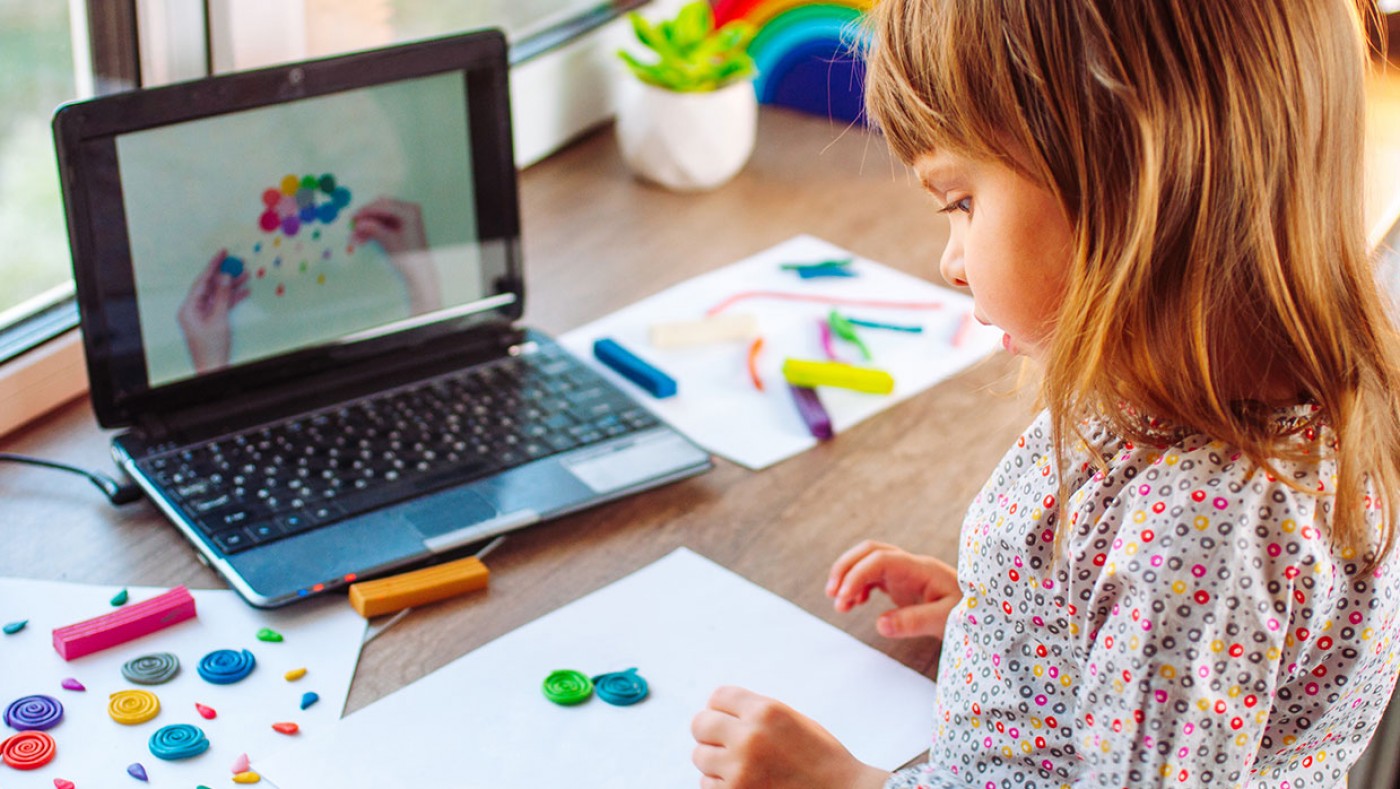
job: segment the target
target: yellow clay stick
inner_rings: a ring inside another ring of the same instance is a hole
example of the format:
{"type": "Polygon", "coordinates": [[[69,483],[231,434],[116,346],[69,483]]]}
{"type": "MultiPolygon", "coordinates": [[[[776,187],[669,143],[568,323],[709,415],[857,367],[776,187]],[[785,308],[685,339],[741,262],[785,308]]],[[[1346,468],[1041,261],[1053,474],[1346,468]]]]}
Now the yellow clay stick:
{"type": "Polygon", "coordinates": [[[876,394],[890,394],[894,387],[894,380],[890,374],[882,370],[860,367],[837,362],[795,359],[786,359],[781,370],[789,385],[801,387],[829,386],[876,394]]]}

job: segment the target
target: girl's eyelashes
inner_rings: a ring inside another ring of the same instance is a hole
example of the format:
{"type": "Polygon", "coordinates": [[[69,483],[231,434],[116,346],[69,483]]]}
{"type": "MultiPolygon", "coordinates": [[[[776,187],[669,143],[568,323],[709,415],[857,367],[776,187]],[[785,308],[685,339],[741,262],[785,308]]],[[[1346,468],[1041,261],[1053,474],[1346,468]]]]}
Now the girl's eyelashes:
{"type": "Polygon", "coordinates": [[[939,209],[939,213],[948,214],[958,212],[969,214],[971,213],[971,197],[965,197],[951,202],[939,209]]]}

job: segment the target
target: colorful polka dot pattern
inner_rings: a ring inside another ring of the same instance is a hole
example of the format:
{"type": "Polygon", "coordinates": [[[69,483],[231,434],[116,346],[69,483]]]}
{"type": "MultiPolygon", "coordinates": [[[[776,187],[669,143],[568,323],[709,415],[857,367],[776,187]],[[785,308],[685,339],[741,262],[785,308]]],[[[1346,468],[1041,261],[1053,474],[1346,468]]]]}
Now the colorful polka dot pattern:
{"type": "Polygon", "coordinates": [[[338,184],[333,174],[328,173],[319,176],[308,174],[299,178],[291,174],[285,175],[276,187],[266,189],[262,196],[263,209],[258,220],[259,229],[267,233],[274,233],[280,230],[287,237],[295,236],[305,226],[319,222],[327,225],[333,223],[351,201],[352,196],[349,190],[338,184]]]}
{"type": "MultiPolygon", "coordinates": [[[[1057,562],[1054,547],[1057,482],[1048,415],[1042,413],[1002,461],[970,509],[963,526],[958,569],[965,596],[948,621],[939,672],[937,720],[928,764],[895,774],[886,789],[925,787],[1212,786],[1305,789],[1338,787],[1373,735],[1400,670],[1395,651],[1400,582],[1393,557],[1372,574],[1361,574],[1355,554],[1330,544],[1321,526],[1330,520],[1332,499],[1314,497],[1256,469],[1235,451],[1199,436],[1175,437],[1159,447],[1135,447],[1087,424],[1086,438],[1103,450],[1104,469],[1081,453],[1068,488],[1069,535],[1057,562]]],[[[1310,406],[1280,410],[1276,424],[1314,458],[1324,453],[1334,436],[1310,406]]],[[[1276,460],[1277,470],[1305,490],[1331,491],[1336,465],[1324,460],[1276,460]]],[[[1381,522],[1374,498],[1366,498],[1364,515],[1373,527],[1381,522]]]]}

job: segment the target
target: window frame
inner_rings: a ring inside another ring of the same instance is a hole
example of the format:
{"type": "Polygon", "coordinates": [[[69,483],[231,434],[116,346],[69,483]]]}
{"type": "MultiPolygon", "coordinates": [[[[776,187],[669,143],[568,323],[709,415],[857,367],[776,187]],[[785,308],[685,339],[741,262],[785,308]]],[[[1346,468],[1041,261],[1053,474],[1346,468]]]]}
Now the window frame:
{"type": "MultiPolygon", "coordinates": [[[[220,0],[70,0],[79,94],[102,95],[142,85],[143,61],[153,84],[206,75],[213,72],[212,4],[220,0]],[[190,25],[203,26],[199,34],[191,34],[190,25]],[[145,42],[140,31],[149,32],[145,42]]],[[[580,60],[592,61],[595,68],[604,50],[608,58],[626,27],[625,14],[649,5],[661,12],[674,12],[681,0],[614,0],[540,30],[511,45],[512,78],[532,86],[577,75],[580,60]]],[[[24,356],[50,345],[49,352],[62,344],[70,367],[81,355],[76,333],[79,324],[76,298],[70,283],[3,314],[14,321],[0,322],[0,383],[21,390],[26,382],[9,380],[25,373],[24,356]]],[[[523,168],[554,151],[575,137],[612,117],[615,91],[605,84],[586,91],[559,89],[547,92],[530,89],[532,107],[514,99],[516,115],[545,113],[550,117],[546,135],[521,140],[520,128],[539,129],[539,124],[517,122],[517,165],[523,168]],[[550,100],[569,102],[565,109],[541,105],[550,100]]],[[[68,385],[48,407],[56,406],[85,391],[85,382],[68,385]]],[[[0,424],[0,435],[42,412],[17,416],[13,425],[0,424]]]]}

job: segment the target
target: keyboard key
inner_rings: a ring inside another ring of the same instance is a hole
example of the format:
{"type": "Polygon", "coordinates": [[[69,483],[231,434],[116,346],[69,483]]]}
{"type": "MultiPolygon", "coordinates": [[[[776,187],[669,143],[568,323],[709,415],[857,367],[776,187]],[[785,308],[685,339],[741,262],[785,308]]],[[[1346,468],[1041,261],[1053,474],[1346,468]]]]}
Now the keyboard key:
{"type": "Polygon", "coordinates": [[[276,522],[270,521],[265,521],[251,526],[245,530],[254,543],[263,543],[276,539],[282,535],[282,530],[276,522]]]}
{"type": "Polygon", "coordinates": [[[235,554],[252,547],[254,543],[243,530],[237,529],[224,532],[213,535],[212,540],[219,549],[227,554],[235,554]]]}

